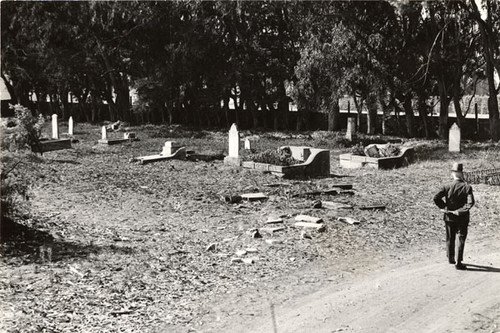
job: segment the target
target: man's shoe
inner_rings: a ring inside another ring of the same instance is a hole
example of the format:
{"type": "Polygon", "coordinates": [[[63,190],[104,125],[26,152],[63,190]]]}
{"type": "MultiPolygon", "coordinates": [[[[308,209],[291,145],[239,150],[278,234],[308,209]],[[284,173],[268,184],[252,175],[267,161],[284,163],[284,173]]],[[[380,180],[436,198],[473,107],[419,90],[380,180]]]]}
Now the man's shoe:
{"type": "Polygon", "coordinates": [[[456,264],[455,268],[458,270],[466,270],[467,268],[467,266],[459,262],[460,263],[456,264]]]}
{"type": "Polygon", "coordinates": [[[451,264],[455,264],[457,263],[453,260],[449,260],[449,263],[451,264]]]}

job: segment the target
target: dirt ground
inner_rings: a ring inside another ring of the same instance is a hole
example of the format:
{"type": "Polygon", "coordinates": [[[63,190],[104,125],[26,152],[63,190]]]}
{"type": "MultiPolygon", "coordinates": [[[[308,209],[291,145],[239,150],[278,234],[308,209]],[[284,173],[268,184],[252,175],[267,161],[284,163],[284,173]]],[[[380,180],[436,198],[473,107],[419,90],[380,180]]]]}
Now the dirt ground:
{"type": "Polygon", "coordinates": [[[70,150],[51,152],[22,164],[16,177],[27,177],[34,184],[30,195],[30,212],[18,221],[19,233],[2,242],[0,286],[1,330],[8,332],[316,332],[405,332],[497,332],[500,326],[498,314],[500,210],[500,187],[480,184],[474,186],[477,205],[473,208],[469,240],[466,247],[466,261],[472,270],[461,272],[446,263],[444,248],[444,228],[439,211],[432,203],[432,195],[449,177],[449,165],[460,160],[469,171],[500,166],[500,147],[493,144],[467,144],[463,154],[447,154],[445,145],[435,142],[413,141],[419,159],[409,167],[395,170],[344,170],[338,166],[338,154],[347,150],[338,146],[334,136],[316,135],[260,134],[258,149],[290,145],[306,145],[331,149],[332,178],[288,181],[272,175],[224,165],[222,161],[167,161],[144,165],[129,162],[131,157],[159,153],[164,142],[172,138],[198,152],[212,154],[224,152],[227,142],[225,133],[179,133],[151,128],[136,128],[140,141],[110,147],[97,145],[101,129],[88,126],[75,134],[81,140],[70,150]],[[306,214],[322,218],[327,226],[325,232],[307,231],[308,237],[303,237],[303,229],[294,227],[296,214],[306,214]],[[263,191],[269,198],[265,201],[226,203],[220,196],[263,191]],[[332,210],[311,208],[317,199],[353,205],[351,210],[332,210]],[[336,195],[309,195],[305,193],[333,188],[338,184],[353,184],[353,191],[341,191],[336,195]],[[272,233],[264,229],[268,217],[283,217],[283,230],[272,233]],[[251,264],[231,261],[239,250],[246,250],[240,257],[253,260],[251,264]],[[360,225],[351,225],[338,221],[338,216],[359,219],[360,225]],[[364,210],[362,206],[384,204],[385,210],[364,210]],[[262,238],[251,238],[254,228],[261,229],[262,238]],[[268,244],[270,239],[278,239],[280,243],[268,244]]]}

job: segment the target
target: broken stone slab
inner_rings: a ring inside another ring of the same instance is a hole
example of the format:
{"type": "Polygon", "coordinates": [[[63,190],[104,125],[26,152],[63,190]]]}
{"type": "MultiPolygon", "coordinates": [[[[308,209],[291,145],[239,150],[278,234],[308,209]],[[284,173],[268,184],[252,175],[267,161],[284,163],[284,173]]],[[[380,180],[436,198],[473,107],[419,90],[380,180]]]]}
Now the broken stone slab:
{"type": "Polygon", "coordinates": [[[318,230],[319,231],[324,231],[325,229],[325,224],[321,223],[300,222],[299,222],[295,222],[295,227],[314,228],[318,230]]]}
{"type": "Polygon", "coordinates": [[[350,205],[336,202],[330,201],[322,201],[322,206],[323,208],[336,210],[341,209],[351,209],[354,208],[350,205]]]}
{"type": "Polygon", "coordinates": [[[386,206],[384,205],[369,205],[367,206],[360,206],[359,209],[362,210],[385,210],[386,206]]]}
{"type": "Polygon", "coordinates": [[[315,200],[312,204],[312,208],[313,208],[317,209],[322,208],[322,201],[320,200],[315,200]]]}
{"type": "Polygon", "coordinates": [[[301,221],[313,223],[319,223],[323,221],[321,218],[311,216],[307,215],[297,215],[295,218],[296,221],[301,221]]]}
{"type": "Polygon", "coordinates": [[[265,241],[266,243],[271,245],[278,244],[282,244],[283,242],[283,240],[275,239],[266,239],[265,241]]]}
{"type": "Polygon", "coordinates": [[[284,222],[282,218],[268,218],[266,222],[264,223],[267,224],[275,224],[282,223],[284,222]]]}
{"type": "Polygon", "coordinates": [[[304,239],[312,239],[312,236],[309,234],[304,230],[302,230],[301,234],[301,238],[304,239]]]}
{"type": "Polygon", "coordinates": [[[255,248],[246,248],[245,251],[246,249],[247,253],[256,253],[259,251],[255,248]]]}
{"type": "Polygon", "coordinates": [[[216,243],[212,243],[208,245],[206,249],[206,251],[214,251],[216,248],[216,243]]]}
{"type": "Polygon", "coordinates": [[[146,156],[137,157],[132,160],[136,161],[139,161],[140,164],[144,164],[163,160],[176,159],[185,160],[186,158],[186,149],[187,148],[183,147],[177,150],[173,155],[162,155],[162,154],[146,156]]]}
{"type": "Polygon", "coordinates": [[[254,262],[254,258],[242,258],[242,262],[246,264],[253,264],[254,262]]]}
{"type": "Polygon", "coordinates": [[[241,196],[243,200],[253,201],[260,200],[265,200],[269,198],[261,192],[258,193],[250,193],[242,194],[241,196]]]}
{"type": "Polygon", "coordinates": [[[239,195],[224,195],[220,197],[222,200],[228,203],[238,203],[242,201],[242,197],[239,195]]]}
{"type": "Polygon", "coordinates": [[[231,262],[234,263],[239,263],[243,262],[243,259],[241,258],[231,258],[231,262]]]}
{"type": "Polygon", "coordinates": [[[234,253],[238,256],[242,256],[247,254],[247,251],[245,250],[239,250],[234,253]]]}
{"type": "Polygon", "coordinates": [[[266,232],[272,234],[275,232],[281,231],[286,229],[284,228],[286,227],[268,227],[264,228],[260,228],[260,231],[266,232]]]}
{"type": "Polygon", "coordinates": [[[248,234],[253,238],[262,238],[262,236],[259,231],[258,229],[251,229],[247,231],[247,235],[248,234]]]}
{"type": "Polygon", "coordinates": [[[352,225],[356,225],[360,223],[360,221],[352,218],[346,217],[338,217],[338,219],[339,221],[347,223],[352,225]]]}

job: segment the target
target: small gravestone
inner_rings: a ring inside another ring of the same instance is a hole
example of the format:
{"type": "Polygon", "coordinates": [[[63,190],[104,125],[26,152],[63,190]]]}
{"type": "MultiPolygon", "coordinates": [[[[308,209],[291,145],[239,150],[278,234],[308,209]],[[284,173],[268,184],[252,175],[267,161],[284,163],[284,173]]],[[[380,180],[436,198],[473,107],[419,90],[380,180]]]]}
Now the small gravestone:
{"type": "Polygon", "coordinates": [[[74,134],[73,130],[74,128],[73,119],[70,115],[70,117],[68,121],[68,133],[69,135],[73,135],[74,134]]]}
{"type": "Polygon", "coordinates": [[[102,129],[101,140],[107,140],[107,130],[106,126],[102,126],[102,129]]]}
{"type": "Polygon", "coordinates": [[[346,139],[350,141],[352,141],[356,136],[356,119],[352,117],[349,117],[347,120],[347,124],[346,139]]]}
{"type": "Polygon", "coordinates": [[[162,150],[161,156],[162,155],[167,156],[174,155],[176,151],[178,151],[181,147],[178,143],[171,141],[166,141],[162,150]]]}
{"type": "Polygon", "coordinates": [[[137,139],[136,138],[136,133],[134,132],[125,132],[124,135],[124,139],[133,140],[137,139]]]}
{"type": "Polygon", "coordinates": [[[237,125],[233,123],[230,129],[228,139],[229,147],[228,151],[228,155],[224,160],[225,164],[240,165],[241,165],[241,160],[239,156],[239,150],[240,140],[239,133],[237,127],[237,125]]]}
{"type": "Polygon", "coordinates": [[[253,146],[252,148],[252,141],[249,139],[245,139],[244,145],[244,149],[247,150],[252,150],[253,146]]]}
{"type": "Polygon", "coordinates": [[[52,139],[59,139],[59,133],[58,122],[58,118],[57,114],[53,114],[52,117],[52,139]]]}
{"type": "Polygon", "coordinates": [[[461,144],[460,146],[461,140],[461,136],[460,129],[455,122],[451,127],[449,131],[449,152],[461,152],[461,144]]]}

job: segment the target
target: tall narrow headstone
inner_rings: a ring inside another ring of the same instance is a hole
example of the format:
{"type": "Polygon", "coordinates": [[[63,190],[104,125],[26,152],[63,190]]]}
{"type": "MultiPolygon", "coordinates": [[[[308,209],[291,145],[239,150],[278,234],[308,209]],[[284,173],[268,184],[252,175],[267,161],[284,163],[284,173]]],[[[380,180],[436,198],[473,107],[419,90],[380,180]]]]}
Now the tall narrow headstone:
{"type": "Polygon", "coordinates": [[[107,131],[106,126],[102,126],[102,131],[101,140],[107,140],[107,131]]]}
{"type": "Polygon", "coordinates": [[[449,131],[449,152],[461,152],[461,136],[460,129],[455,122],[451,127],[449,131]]]}
{"type": "Polygon", "coordinates": [[[233,123],[230,129],[229,134],[229,157],[238,158],[239,156],[239,146],[240,142],[239,133],[236,124],[233,123]]]}
{"type": "Polygon", "coordinates": [[[251,140],[247,138],[246,140],[245,138],[244,146],[245,150],[252,150],[252,142],[251,140]]]}
{"type": "Polygon", "coordinates": [[[356,136],[356,119],[353,117],[348,117],[347,120],[347,124],[346,139],[350,141],[352,141],[356,136]]]}
{"type": "Polygon", "coordinates": [[[52,117],[52,139],[59,139],[59,133],[58,122],[58,118],[57,114],[53,114],[52,117]]]}
{"type": "Polygon", "coordinates": [[[228,155],[224,160],[226,164],[240,165],[241,164],[241,160],[239,157],[239,151],[240,139],[238,129],[237,130],[237,125],[233,123],[230,129],[228,139],[229,147],[228,151],[228,155]]]}
{"type": "Polygon", "coordinates": [[[73,135],[73,125],[74,127],[73,121],[73,117],[72,119],[71,115],[68,121],[68,133],[69,135],[73,135]]]}

